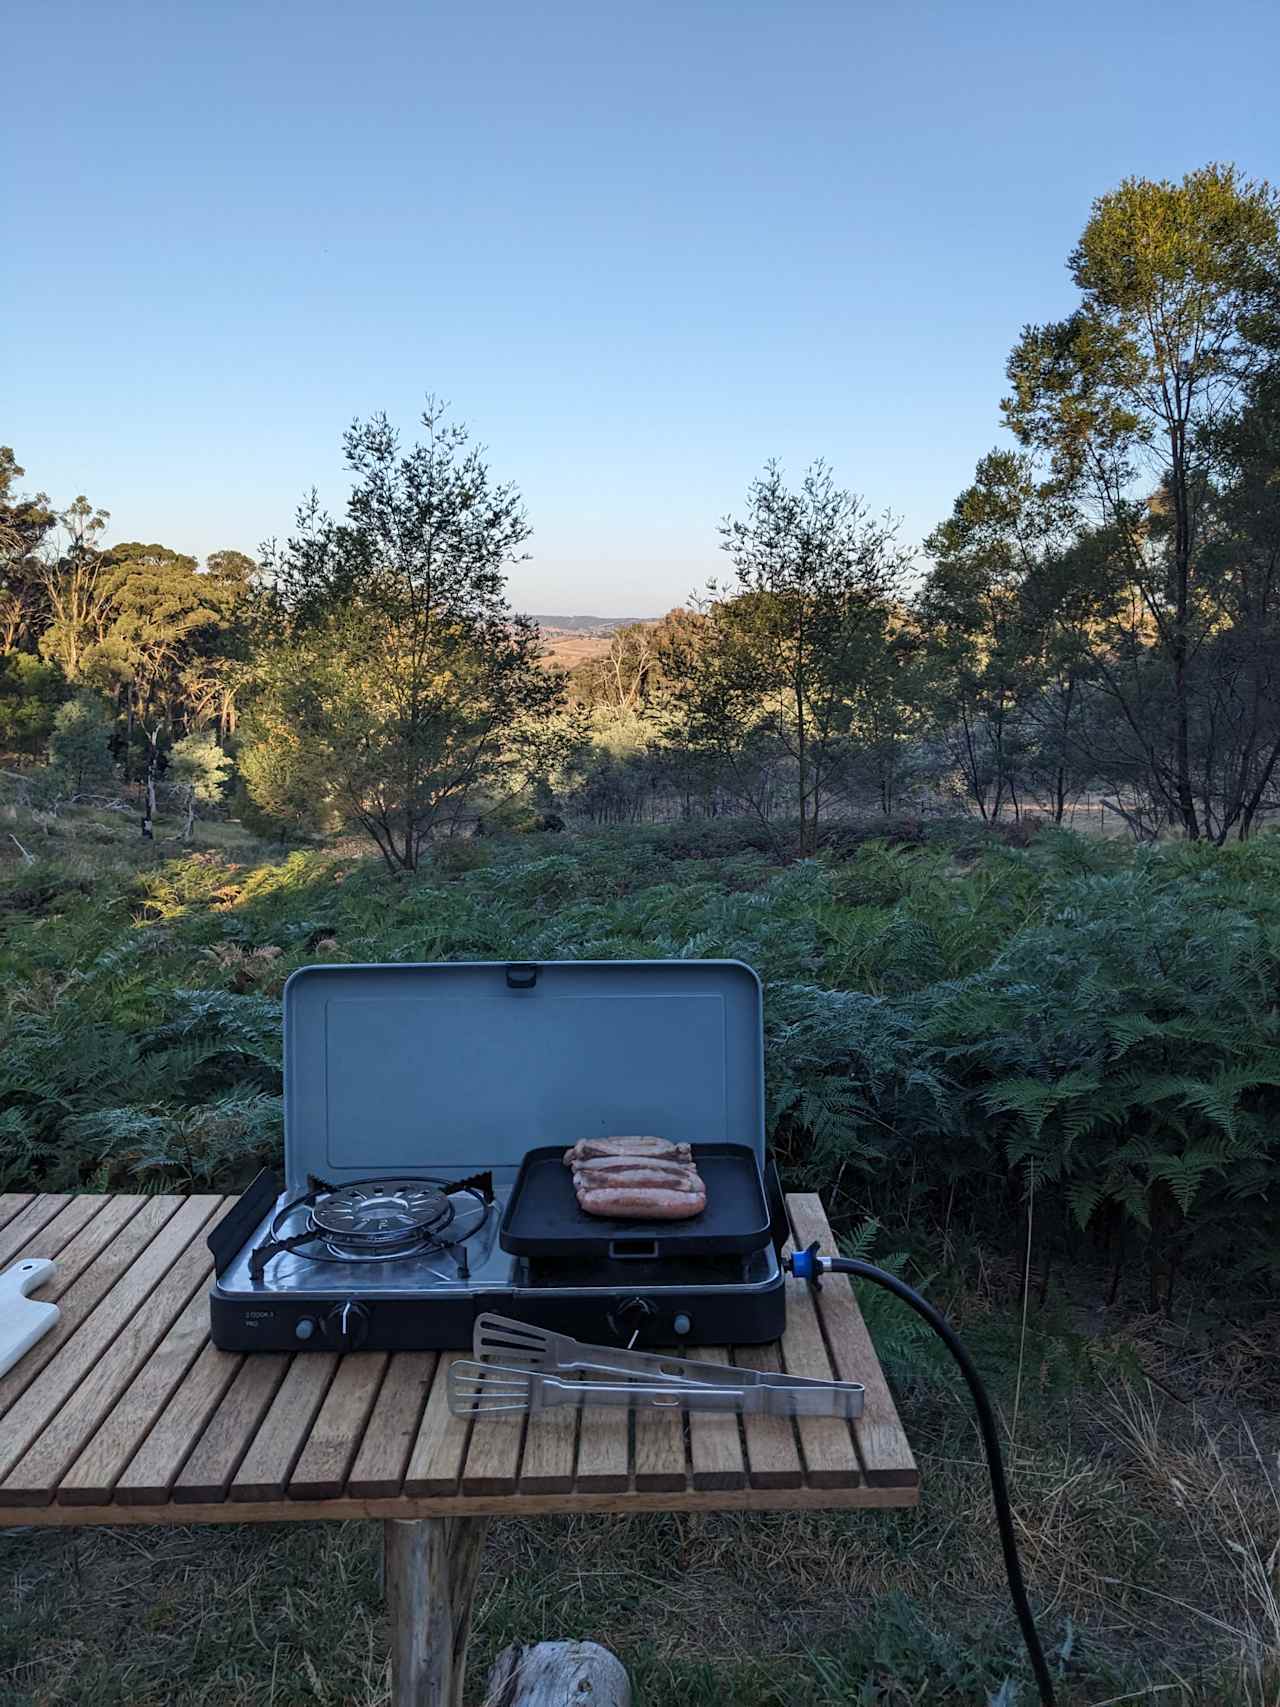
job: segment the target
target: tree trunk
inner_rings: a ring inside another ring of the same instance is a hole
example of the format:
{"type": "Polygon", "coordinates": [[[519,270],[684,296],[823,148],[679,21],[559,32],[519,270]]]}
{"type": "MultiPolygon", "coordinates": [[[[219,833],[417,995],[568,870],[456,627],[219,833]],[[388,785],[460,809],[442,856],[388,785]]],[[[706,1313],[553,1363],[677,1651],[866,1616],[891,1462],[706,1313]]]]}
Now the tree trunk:
{"type": "Polygon", "coordinates": [[[188,788],[185,806],[185,817],[182,837],[183,843],[189,843],[192,837],[195,818],[195,788],[188,788]]]}
{"type": "Polygon", "coordinates": [[[1184,429],[1179,425],[1170,432],[1175,526],[1174,556],[1176,595],[1176,616],[1171,651],[1174,670],[1176,766],[1176,791],[1179,811],[1188,839],[1199,840],[1200,830],[1191,778],[1190,743],[1190,725],[1187,678],[1191,564],[1191,532],[1188,505],[1188,478],[1184,429]]]}
{"type": "Polygon", "coordinates": [[[611,1652],[595,1643],[564,1641],[539,1643],[531,1647],[509,1647],[501,1653],[491,1673],[483,1707],[577,1707],[588,1701],[592,1707],[629,1707],[632,1699],[627,1671],[611,1652]]]}
{"type": "Polygon", "coordinates": [[[153,823],[157,814],[156,787],[158,768],[158,739],[159,729],[150,730],[143,728],[148,744],[148,750],[145,782],[146,794],[146,815],[153,823]]]}

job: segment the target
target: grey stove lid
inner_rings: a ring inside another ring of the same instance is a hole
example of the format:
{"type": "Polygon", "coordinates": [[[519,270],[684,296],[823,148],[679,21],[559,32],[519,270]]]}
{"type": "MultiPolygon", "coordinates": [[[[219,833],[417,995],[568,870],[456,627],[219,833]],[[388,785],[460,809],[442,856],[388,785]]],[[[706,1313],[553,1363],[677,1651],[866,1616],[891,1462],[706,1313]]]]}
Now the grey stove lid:
{"type": "Polygon", "coordinates": [[[405,1172],[459,1176],[487,1168],[514,1168],[534,1146],[609,1134],[656,1134],[673,1140],[750,1142],[764,1156],[764,1102],[761,986],[753,970],[739,961],[688,961],[401,964],[303,967],[289,979],[284,995],[285,1161],[286,1187],[301,1192],[310,1173],[332,1181],[405,1172]]]}

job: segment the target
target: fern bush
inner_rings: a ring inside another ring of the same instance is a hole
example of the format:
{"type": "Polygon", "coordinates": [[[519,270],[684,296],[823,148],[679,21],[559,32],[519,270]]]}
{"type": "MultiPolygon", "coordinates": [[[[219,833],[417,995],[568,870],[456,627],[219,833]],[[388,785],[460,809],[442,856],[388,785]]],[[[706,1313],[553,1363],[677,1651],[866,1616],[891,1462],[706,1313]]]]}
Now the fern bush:
{"type": "Polygon", "coordinates": [[[1121,1264],[1144,1260],[1159,1298],[1188,1261],[1266,1280],[1280,1267],[1280,837],[1219,849],[1182,844],[1142,849],[1050,831],[1020,849],[983,837],[852,838],[789,866],[755,827],[718,823],[606,831],[533,845],[529,837],[449,845],[414,878],[391,878],[370,861],[313,850],[241,865],[212,852],[127,865],[116,850],[88,879],[80,852],[0,869],[0,1186],[235,1186],[280,1147],[280,990],[293,969],[316,961],[740,957],[765,977],[769,1125],[790,1181],[822,1190],[848,1227],[872,1215],[893,1228],[913,1213],[1009,1235],[1030,1202],[1043,1248],[1091,1249],[1121,1264]]]}

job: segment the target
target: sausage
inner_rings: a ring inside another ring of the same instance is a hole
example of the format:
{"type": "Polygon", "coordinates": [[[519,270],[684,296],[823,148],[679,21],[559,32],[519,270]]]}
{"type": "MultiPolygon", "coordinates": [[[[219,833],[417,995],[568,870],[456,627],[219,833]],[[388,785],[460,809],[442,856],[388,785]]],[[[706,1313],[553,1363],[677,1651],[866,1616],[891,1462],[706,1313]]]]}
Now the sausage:
{"type": "Polygon", "coordinates": [[[706,1193],[701,1177],[691,1167],[680,1172],[658,1168],[642,1168],[630,1169],[620,1174],[597,1174],[583,1169],[574,1172],[574,1185],[580,1199],[584,1192],[605,1189],[625,1190],[659,1188],[677,1192],[706,1193]]]}
{"type": "Polygon", "coordinates": [[[656,1172],[672,1178],[687,1178],[697,1172],[693,1163],[670,1161],[664,1158],[637,1156],[609,1156],[575,1161],[573,1167],[575,1174],[582,1174],[601,1179],[608,1177],[620,1178],[636,1172],[656,1172]]]}
{"type": "Polygon", "coordinates": [[[687,1143],[675,1144],[658,1136],[593,1138],[581,1140],[565,1151],[564,1164],[572,1168],[578,1161],[615,1156],[646,1156],[687,1163],[692,1160],[692,1151],[687,1143]]]}
{"type": "Polygon", "coordinates": [[[583,1191],[579,1198],[580,1206],[587,1214],[621,1220],[675,1220],[691,1218],[701,1212],[706,1204],[705,1191],[693,1192],[648,1187],[644,1188],[620,1186],[583,1191]]]}

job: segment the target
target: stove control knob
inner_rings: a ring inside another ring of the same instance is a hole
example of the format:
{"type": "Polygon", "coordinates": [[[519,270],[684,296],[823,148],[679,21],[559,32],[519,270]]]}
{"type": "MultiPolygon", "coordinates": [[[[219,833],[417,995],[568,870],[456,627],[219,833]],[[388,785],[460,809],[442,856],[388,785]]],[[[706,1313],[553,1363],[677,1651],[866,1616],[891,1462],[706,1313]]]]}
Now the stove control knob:
{"type": "Polygon", "coordinates": [[[656,1312],[652,1304],[640,1297],[634,1297],[618,1304],[615,1309],[608,1317],[609,1324],[621,1342],[626,1345],[631,1343],[642,1334],[646,1325],[656,1317],[656,1312]]]}
{"type": "Polygon", "coordinates": [[[323,1328],[326,1341],[336,1349],[343,1351],[356,1350],[363,1344],[368,1334],[369,1310],[351,1299],[335,1306],[324,1319],[323,1328]]]}

